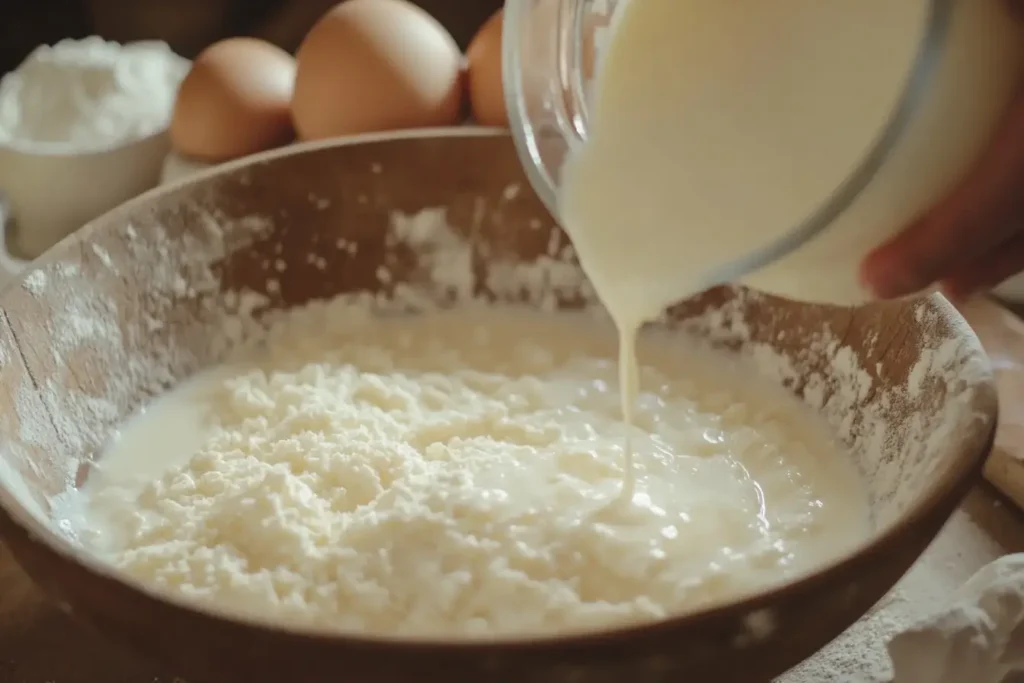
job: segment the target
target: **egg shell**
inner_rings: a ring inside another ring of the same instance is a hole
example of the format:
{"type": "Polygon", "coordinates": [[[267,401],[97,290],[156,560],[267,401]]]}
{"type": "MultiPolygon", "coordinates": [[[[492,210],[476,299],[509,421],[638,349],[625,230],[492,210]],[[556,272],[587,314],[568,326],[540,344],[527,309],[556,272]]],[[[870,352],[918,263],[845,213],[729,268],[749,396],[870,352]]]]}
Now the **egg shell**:
{"type": "Polygon", "coordinates": [[[452,37],[437,20],[420,8],[402,0],[348,0],[325,14],[311,30],[298,49],[296,82],[292,105],[293,120],[300,138],[310,140],[368,132],[423,127],[454,125],[460,122],[463,101],[461,52],[452,37]]]}
{"type": "Polygon", "coordinates": [[[197,57],[179,89],[170,127],[171,143],[177,152],[186,157],[207,162],[220,162],[279,146],[294,139],[290,107],[296,72],[294,58],[282,49],[263,41],[250,38],[230,38],[211,45],[197,57]]]}
{"type": "Polygon", "coordinates": [[[502,74],[502,23],[503,12],[499,10],[487,20],[471,41],[466,54],[469,100],[474,120],[481,125],[507,127],[508,119],[504,98],[502,74]]]}

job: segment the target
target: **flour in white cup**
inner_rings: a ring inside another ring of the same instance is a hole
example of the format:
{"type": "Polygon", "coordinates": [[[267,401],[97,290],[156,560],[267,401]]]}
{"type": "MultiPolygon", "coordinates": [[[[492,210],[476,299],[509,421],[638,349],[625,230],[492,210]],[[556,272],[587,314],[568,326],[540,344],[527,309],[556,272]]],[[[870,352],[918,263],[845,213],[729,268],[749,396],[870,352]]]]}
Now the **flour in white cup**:
{"type": "Polygon", "coordinates": [[[164,42],[142,41],[123,45],[94,36],[80,40],[63,40],[52,46],[43,45],[35,49],[16,70],[5,75],[0,82],[0,143],[21,146],[53,146],[78,151],[89,151],[148,136],[164,128],[169,121],[178,87],[189,67],[189,61],[175,54],[164,42]]]}

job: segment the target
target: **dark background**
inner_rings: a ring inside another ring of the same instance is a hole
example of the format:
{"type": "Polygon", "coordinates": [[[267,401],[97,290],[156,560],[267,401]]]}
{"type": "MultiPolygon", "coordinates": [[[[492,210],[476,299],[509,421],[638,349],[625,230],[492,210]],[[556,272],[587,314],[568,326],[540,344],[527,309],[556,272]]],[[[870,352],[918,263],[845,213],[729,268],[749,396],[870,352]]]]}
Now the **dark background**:
{"type": "MultiPolygon", "coordinates": [[[[0,73],[14,69],[36,45],[49,44],[66,37],[79,38],[94,34],[122,42],[141,39],[159,39],[168,42],[179,54],[191,58],[206,45],[227,36],[246,35],[266,39],[290,51],[295,49],[304,34],[327,9],[339,3],[332,0],[0,0],[0,73]]],[[[501,0],[412,0],[443,22],[463,49],[480,25],[503,4],[501,0]]]]}

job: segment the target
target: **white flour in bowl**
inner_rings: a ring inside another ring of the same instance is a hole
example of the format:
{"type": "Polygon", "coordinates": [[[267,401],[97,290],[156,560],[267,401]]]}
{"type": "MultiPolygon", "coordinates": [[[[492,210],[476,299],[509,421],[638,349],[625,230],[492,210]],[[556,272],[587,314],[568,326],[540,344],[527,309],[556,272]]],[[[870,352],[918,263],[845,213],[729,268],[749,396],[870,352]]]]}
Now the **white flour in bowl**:
{"type": "Polygon", "coordinates": [[[0,143],[58,145],[70,151],[89,151],[129,140],[143,138],[164,128],[168,124],[179,84],[188,70],[189,62],[171,51],[164,42],[144,41],[123,45],[93,36],[80,40],[65,39],[52,46],[38,46],[17,69],[0,78],[0,143]]]}
{"type": "Polygon", "coordinates": [[[261,618],[333,630],[440,637],[558,632],[655,619],[744,595],[804,573],[857,546],[870,532],[868,499],[855,468],[822,421],[777,386],[751,381],[749,373],[709,350],[681,349],[679,333],[651,333],[641,340],[642,385],[630,440],[637,474],[631,501],[621,500],[627,427],[619,412],[614,327],[591,313],[542,313],[508,306],[472,305],[409,316],[374,312],[375,297],[350,296],[292,311],[274,323],[258,347],[168,395],[126,426],[88,480],[82,538],[134,578],[207,604],[261,618]]]}

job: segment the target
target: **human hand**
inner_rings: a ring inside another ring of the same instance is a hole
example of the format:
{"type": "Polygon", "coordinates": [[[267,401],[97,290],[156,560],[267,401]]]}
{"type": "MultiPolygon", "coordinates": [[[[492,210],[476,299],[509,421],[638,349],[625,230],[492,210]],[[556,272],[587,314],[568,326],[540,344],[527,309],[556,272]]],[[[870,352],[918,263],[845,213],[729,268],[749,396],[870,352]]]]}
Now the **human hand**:
{"type": "Polygon", "coordinates": [[[914,293],[937,283],[950,298],[961,299],[990,288],[1024,269],[1024,89],[1009,108],[1002,124],[970,174],[949,195],[901,233],[869,254],[862,263],[861,273],[863,281],[878,298],[893,298],[914,293]]]}
{"type": "MultiPolygon", "coordinates": [[[[894,238],[874,250],[864,259],[861,269],[862,280],[878,298],[894,298],[914,293],[937,283],[950,298],[961,299],[995,286],[1024,269],[1024,92],[1022,88],[992,141],[971,173],[949,196],[894,238]]],[[[1024,20],[1024,0],[1006,0],[1018,19],[1024,20]]]]}

